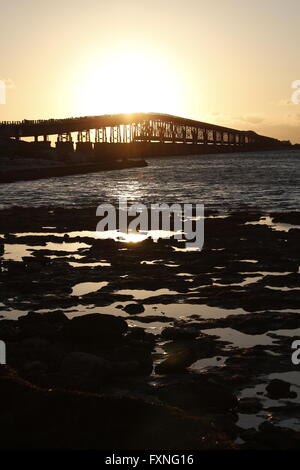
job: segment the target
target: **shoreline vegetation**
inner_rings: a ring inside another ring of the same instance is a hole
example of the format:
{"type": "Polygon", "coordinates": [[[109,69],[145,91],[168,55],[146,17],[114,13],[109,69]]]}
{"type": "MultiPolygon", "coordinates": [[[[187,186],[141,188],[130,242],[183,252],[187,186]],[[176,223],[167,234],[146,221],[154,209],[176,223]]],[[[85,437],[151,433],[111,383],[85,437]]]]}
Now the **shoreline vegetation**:
{"type": "Polygon", "coordinates": [[[300,212],[273,213],[238,211],[221,218],[216,211],[206,212],[204,249],[200,252],[186,252],[181,241],[171,238],[132,243],[110,239],[96,239],[85,231],[95,231],[95,208],[75,209],[53,208],[16,208],[0,210],[1,285],[0,338],[7,345],[7,365],[0,366],[0,422],[4,430],[0,445],[2,449],[238,449],[298,449],[300,442],[299,425],[291,423],[299,414],[299,390],[295,379],[299,367],[291,362],[291,342],[299,337],[299,240],[300,212]],[[272,216],[273,226],[258,223],[266,215],[272,216]]]}

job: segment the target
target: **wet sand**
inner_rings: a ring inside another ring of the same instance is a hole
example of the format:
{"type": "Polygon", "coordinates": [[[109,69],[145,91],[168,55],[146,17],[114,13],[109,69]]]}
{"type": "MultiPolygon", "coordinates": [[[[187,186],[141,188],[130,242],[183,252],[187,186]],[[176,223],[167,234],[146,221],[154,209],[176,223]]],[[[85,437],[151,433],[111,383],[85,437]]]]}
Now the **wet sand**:
{"type": "Polygon", "coordinates": [[[293,365],[291,343],[300,336],[299,212],[288,213],[240,212],[225,215],[215,212],[206,213],[204,249],[200,252],[185,251],[183,242],[173,239],[146,240],[136,243],[95,238],[95,209],[15,208],[0,211],[1,260],[0,339],[7,343],[7,366],[0,366],[1,422],[7,429],[1,448],[188,449],[278,449],[299,448],[300,424],[299,366],[293,365]]]}

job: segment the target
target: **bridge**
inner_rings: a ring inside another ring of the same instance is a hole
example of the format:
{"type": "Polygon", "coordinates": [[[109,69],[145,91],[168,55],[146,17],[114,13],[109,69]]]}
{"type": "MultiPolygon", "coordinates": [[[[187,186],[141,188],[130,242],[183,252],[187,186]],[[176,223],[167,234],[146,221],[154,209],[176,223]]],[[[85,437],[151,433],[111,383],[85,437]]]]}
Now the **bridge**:
{"type": "Polygon", "coordinates": [[[69,154],[75,151],[82,154],[91,155],[95,158],[118,156],[132,157],[137,156],[176,155],[232,151],[243,151],[279,148],[283,146],[283,142],[276,139],[260,135],[252,131],[244,131],[171,115],[156,113],[134,113],[130,114],[120,114],[78,117],[59,119],[11,121],[0,122],[0,137],[10,138],[19,141],[29,137],[33,138],[33,145],[41,150],[50,147],[49,136],[57,135],[56,150],[63,154],[69,154]],[[76,146],[74,150],[74,133],[77,133],[76,146]]]}

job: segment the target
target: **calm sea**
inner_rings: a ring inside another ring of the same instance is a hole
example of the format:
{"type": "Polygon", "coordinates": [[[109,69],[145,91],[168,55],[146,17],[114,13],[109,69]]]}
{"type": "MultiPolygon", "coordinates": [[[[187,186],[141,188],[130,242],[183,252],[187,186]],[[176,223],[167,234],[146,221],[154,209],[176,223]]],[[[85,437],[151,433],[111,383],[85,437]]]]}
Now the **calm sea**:
{"type": "Polygon", "coordinates": [[[300,209],[300,151],[286,151],[284,152],[261,152],[161,158],[148,159],[148,167],[117,171],[112,171],[41,180],[0,185],[0,200],[1,208],[15,206],[51,206],[78,207],[93,206],[103,202],[111,203],[116,202],[119,197],[127,197],[129,201],[139,202],[147,204],[158,202],[173,203],[177,202],[204,203],[205,207],[225,211],[246,208],[283,211],[300,209]]]}

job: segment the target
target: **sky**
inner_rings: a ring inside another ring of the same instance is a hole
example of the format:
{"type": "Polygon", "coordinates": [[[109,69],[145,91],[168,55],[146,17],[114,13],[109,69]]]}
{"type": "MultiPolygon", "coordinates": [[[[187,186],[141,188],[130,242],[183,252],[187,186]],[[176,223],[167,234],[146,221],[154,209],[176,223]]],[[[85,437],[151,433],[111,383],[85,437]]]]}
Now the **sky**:
{"type": "Polygon", "coordinates": [[[41,119],[144,111],[168,113],[244,130],[252,129],[261,134],[300,143],[300,96],[291,84],[300,78],[300,0],[150,0],[63,0],[0,0],[0,79],[6,83],[6,104],[0,104],[0,120],[41,119]],[[297,94],[296,104],[292,100],[292,92],[297,94]]]}

